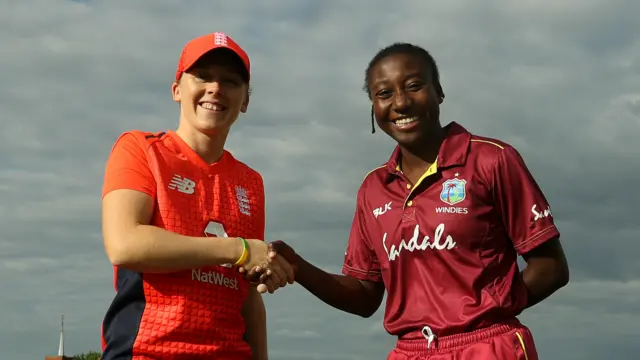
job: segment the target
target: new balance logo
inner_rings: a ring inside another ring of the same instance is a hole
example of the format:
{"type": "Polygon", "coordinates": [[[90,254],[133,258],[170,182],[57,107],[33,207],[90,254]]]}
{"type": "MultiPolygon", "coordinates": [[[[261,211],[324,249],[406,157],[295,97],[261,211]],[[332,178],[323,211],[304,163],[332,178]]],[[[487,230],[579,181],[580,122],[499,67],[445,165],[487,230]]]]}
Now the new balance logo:
{"type": "Polygon", "coordinates": [[[187,178],[184,178],[176,174],[172,179],[169,184],[168,189],[172,190],[176,190],[182,193],[189,194],[193,194],[195,190],[196,183],[192,180],[187,178]]]}

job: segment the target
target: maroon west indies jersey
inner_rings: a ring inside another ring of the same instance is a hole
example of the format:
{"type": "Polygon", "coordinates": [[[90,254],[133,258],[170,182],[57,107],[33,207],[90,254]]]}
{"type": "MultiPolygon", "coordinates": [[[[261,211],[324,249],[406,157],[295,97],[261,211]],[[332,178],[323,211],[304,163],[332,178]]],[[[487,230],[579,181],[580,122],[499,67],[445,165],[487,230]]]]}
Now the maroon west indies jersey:
{"type": "Polygon", "coordinates": [[[389,162],[367,174],[358,192],[357,205],[343,267],[343,273],[361,280],[384,282],[388,294],[384,322],[385,329],[391,334],[407,339],[421,338],[421,329],[428,325],[438,337],[476,330],[515,317],[527,304],[527,291],[519,272],[516,254],[525,254],[546,241],[559,236],[547,201],[518,152],[509,145],[497,140],[472,135],[461,126],[454,122],[447,126],[447,135],[440,149],[436,163],[412,186],[399,169],[399,147],[395,150],[389,162]]]}

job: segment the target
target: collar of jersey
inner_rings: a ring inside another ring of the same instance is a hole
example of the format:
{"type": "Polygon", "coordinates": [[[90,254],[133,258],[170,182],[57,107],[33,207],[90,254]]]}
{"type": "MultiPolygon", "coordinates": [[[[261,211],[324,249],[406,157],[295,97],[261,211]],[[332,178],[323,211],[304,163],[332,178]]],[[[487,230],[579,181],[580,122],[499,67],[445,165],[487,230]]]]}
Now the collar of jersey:
{"type": "MultiPolygon", "coordinates": [[[[445,127],[447,135],[442,143],[437,156],[437,161],[434,163],[435,169],[430,168],[428,172],[434,172],[441,169],[450,167],[463,165],[466,161],[470,144],[471,134],[463,127],[455,122],[452,122],[445,127]]],[[[388,179],[389,181],[400,175],[400,147],[396,146],[390,158],[384,166],[388,172],[388,179]]]]}
{"type": "Polygon", "coordinates": [[[173,141],[178,153],[184,156],[194,164],[207,171],[214,170],[219,170],[228,167],[233,164],[234,159],[231,153],[229,153],[226,149],[224,150],[221,158],[217,162],[210,164],[205,161],[173,130],[169,130],[167,133],[173,141]]]}

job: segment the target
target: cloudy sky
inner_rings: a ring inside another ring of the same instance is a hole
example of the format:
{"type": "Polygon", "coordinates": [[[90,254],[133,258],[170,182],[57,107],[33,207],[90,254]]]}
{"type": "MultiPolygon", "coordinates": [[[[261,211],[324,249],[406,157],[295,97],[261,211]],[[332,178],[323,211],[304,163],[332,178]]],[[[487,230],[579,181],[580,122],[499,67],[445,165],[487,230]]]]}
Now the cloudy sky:
{"type": "MultiPolygon", "coordinates": [[[[100,323],[112,296],[112,272],[103,250],[100,232],[100,190],[105,160],[117,135],[131,128],[158,131],[176,127],[178,107],[170,100],[170,84],[182,45],[192,37],[223,30],[245,47],[253,60],[253,96],[248,113],[239,120],[227,144],[236,156],[263,173],[267,185],[268,239],[284,238],[308,259],[327,270],[340,270],[357,188],[367,171],[386,160],[394,144],[381,133],[370,135],[368,99],[361,89],[365,66],[378,49],[396,41],[414,42],[429,49],[439,63],[446,99],[442,109],[443,124],[455,120],[478,134],[503,139],[519,149],[552,204],[573,274],[570,285],[545,302],[527,311],[521,318],[533,330],[542,360],[637,359],[640,328],[640,229],[635,208],[640,201],[640,145],[640,27],[635,24],[640,5],[637,0],[581,1],[520,1],[496,0],[400,1],[364,0],[352,1],[272,0],[268,1],[142,0],[132,1],[0,0],[0,116],[4,128],[0,135],[0,310],[0,351],[5,359],[38,359],[57,352],[60,313],[66,314],[68,354],[99,349],[100,323]]],[[[383,359],[395,343],[381,326],[382,311],[367,320],[334,311],[295,285],[267,298],[271,359],[383,359]]]]}

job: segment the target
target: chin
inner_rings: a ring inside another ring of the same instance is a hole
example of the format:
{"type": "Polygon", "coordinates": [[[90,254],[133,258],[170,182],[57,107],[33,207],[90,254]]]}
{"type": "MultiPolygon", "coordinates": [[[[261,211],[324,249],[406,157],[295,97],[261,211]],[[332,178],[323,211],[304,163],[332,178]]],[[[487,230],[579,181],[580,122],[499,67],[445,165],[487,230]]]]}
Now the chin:
{"type": "Polygon", "coordinates": [[[416,132],[393,132],[389,134],[399,145],[404,146],[411,146],[416,144],[420,142],[421,136],[419,132],[415,131],[416,132]]]}
{"type": "Polygon", "coordinates": [[[224,118],[197,118],[194,125],[199,129],[203,131],[214,131],[218,132],[221,130],[229,128],[234,122],[228,120],[224,118]]]}

